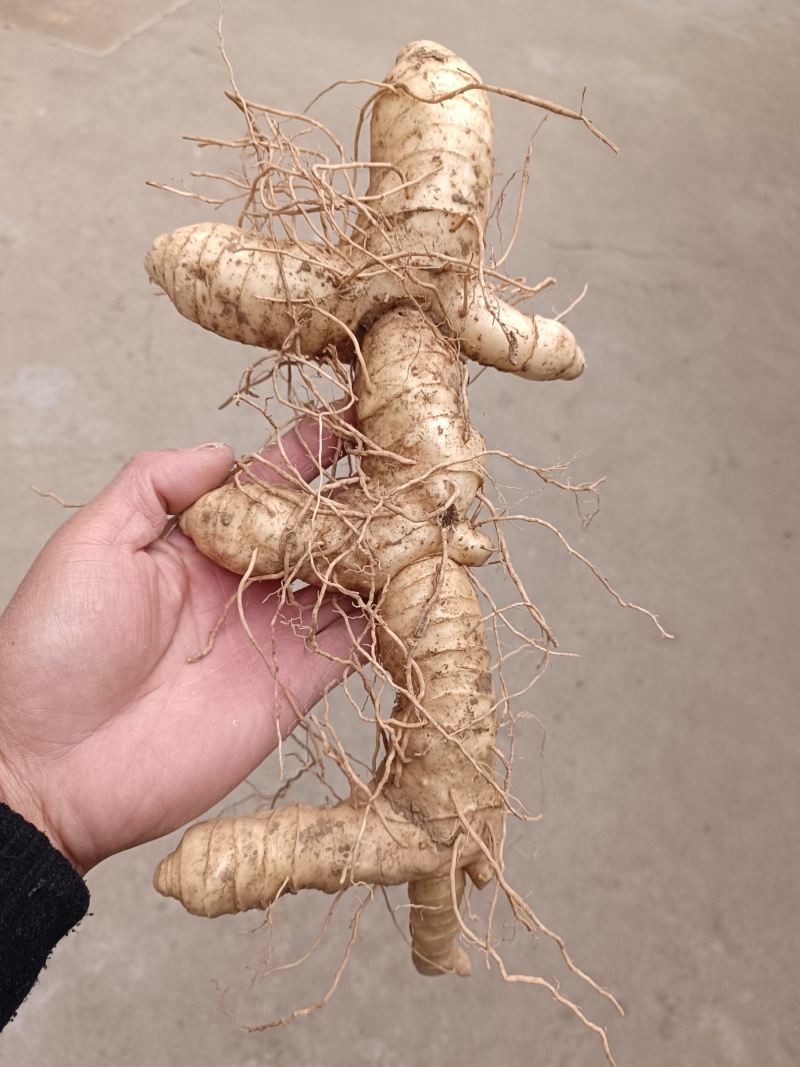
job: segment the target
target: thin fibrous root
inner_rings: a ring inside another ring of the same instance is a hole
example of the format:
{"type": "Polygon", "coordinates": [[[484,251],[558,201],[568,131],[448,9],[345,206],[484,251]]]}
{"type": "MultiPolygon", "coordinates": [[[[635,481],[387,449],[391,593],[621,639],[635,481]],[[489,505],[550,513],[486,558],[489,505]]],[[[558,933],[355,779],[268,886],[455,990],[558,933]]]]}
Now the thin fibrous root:
{"type": "MultiPolygon", "coordinates": [[[[488,961],[493,961],[502,977],[506,982],[537,986],[546,989],[556,1001],[570,1011],[591,1031],[597,1034],[601,1041],[606,1058],[611,1067],[616,1067],[616,1063],[612,1055],[605,1030],[590,1020],[576,1003],[561,994],[553,983],[538,975],[509,974],[502,957],[490,942],[489,933],[483,937],[475,933],[466,923],[458,910],[455,910],[462,934],[468,942],[474,945],[484,953],[488,961]]],[[[451,893],[455,900],[456,888],[454,877],[456,868],[454,859],[451,869],[451,893]]],[[[595,986],[598,991],[609,997],[622,1014],[624,1014],[614,998],[604,990],[595,986]]],[[[594,983],[573,966],[570,968],[594,986],[594,983]]],[[[457,851],[454,847],[454,858],[457,851]]]]}
{"type": "Polygon", "coordinates": [[[647,609],[634,603],[626,601],[614,589],[608,580],[593,563],[570,545],[561,531],[551,523],[538,517],[519,515],[493,515],[492,517],[475,523],[476,526],[491,524],[496,527],[501,521],[524,522],[541,526],[547,529],[557,537],[569,554],[584,564],[601,583],[621,607],[642,613],[648,617],[656,627],[663,638],[668,639],[674,639],[674,635],[665,630],[656,615],[647,609]]]}
{"type": "Polygon", "coordinates": [[[41,497],[54,500],[60,507],[67,509],[79,509],[83,507],[83,504],[71,504],[66,502],[58,495],[50,491],[43,490],[31,484],[30,489],[35,493],[41,497]]]}

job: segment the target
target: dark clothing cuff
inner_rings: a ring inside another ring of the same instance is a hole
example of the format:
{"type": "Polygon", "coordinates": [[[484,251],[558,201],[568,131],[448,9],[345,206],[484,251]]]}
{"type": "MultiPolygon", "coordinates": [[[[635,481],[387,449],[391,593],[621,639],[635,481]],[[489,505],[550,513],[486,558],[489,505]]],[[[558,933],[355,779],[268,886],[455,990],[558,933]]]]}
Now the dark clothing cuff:
{"type": "Polygon", "coordinates": [[[5,805],[0,803],[0,1030],[11,1019],[32,988],[54,947],[86,915],[89,905],[89,893],[86,884],[67,859],[54,847],[43,833],[5,805]]]}

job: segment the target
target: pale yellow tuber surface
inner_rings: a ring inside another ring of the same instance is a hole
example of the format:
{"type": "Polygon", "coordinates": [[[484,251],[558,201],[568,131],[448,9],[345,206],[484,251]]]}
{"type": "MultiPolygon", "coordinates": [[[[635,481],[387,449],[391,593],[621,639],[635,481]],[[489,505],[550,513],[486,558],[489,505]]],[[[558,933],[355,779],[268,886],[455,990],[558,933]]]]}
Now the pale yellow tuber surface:
{"type": "MultiPolygon", "coordinates": [[[[283,240],[221,224],[199,224],[159,237],[146,259],[148,274],[170,297],[181,314],[225,338],[260,347],[280,349],[291,334],[305,356],[321,357],[328,345],[335,345],[341,359],[352,358],[351,335],[383,309],[412,301],[423,306],[439,327],[459,340],[462,351],[478,362],[534,380],[578,377],[585,362],[571,332],[559,322],[525,314],[501,300],[478,272],[488,220],[493,178],[493,127],[486,93],[472,89],[436,105],[423,104],[402,92],[385,92],[376,100],[371,125],[371,181],[353,232],[330,244],[283,240]]],[[[403,50],[385,82],[428,97],[449,92],[479,79],[469,66],[439,45],[419,41],[403,50]]]]}
{"type": "MultiPolygon", "coordinates": [[[[244,573],[255,554],[257,573],[296,576],[313,584],[333,584],[367,596],[380,591],[379,659],[399,695],[391,717],[398,727],[397,747],[382,761],[365,801],[360,795],[322,815],[340,841],[334,853],[324,834],[304,830],[299,851],[291,828],[315,818],[290,807],[271,814],[263,829],[265,844],[254,845],[258,830],[248,818],[245,847],[238,819],[222,820],[210,839],[228,829],[229,866],[205,860],[202,845],[188,844],[162,864],[155,882],[161,893],[179,896],[192,911],[217,915],[219,890],[210,888],[210,904],[203,901],[204,870],[235,886],[236,910],[269,906],[278,892],[310,887],[333,893],[346,881],[383,885],[433,880],[430,889],[451,911],[450,869],[454,844],[459,843],[460,869],[481,859],[479,847],[463,838],[458,809],[489,848],[499,840],[502,794],[495,780],[496,715],[485,627],[480,606],[464,566],[485,564],[492,550],[490,539],[473,529],[465,517],[483,481],[483,439],[461,413],[462,364],[420,311],[401,307],[382,316],[368,333],[355,379],[359,428],[381,453],[361,459],[361,470],[372,499],[391,502],[400,514],[370,515],[376,509],[365,493],[352,489],[329,501],[277,486],[227,486],[206,495],[181,516],[181,526],[201,550],[230,569],[244,573]],[[339,859],[332,873],[331,855],[339,859]]],[[[434,948],[425,941],[431,923],[412,923],[413,959],[426,973],[469,972],[454,942],[460,928],[450,919],[448,946],[437,927],[434,948]]],[[[205,832],[195,828],[186,839],[206,841],[205,832]]]]}
{"type": "MultiPolygon", "coordinates": [[[[278,394],[279,369],[288,369],[284,403],[299,413],[293,374],[311,392],[326,430],[340,436],[351,473],[315,491],[301,479],[278,486],[245,476],[205,496],[179,518],[182,529],[206,555],[250,581],[270,577],[348,593],[361,605],[371,624],[373,683],[365,682],[379,743],[370,778],[364,780],[336,745],[328,721],[309,725],[313,740],[331,753],[348,780],[350,796],[328,808],[301,804],[195,825],[156,871],[155,886],[196,914],[210,916],[272,905],[279,896],[310,888],[333,894],[355,883],[373,886],[409,885],[411,956],[421,973],[467,975],[470,967],[461,936],[479,946],[507,975],[490,936],[472,934],[460,911],[466,881],[506,893],[517,921],[554,937],[504,881],[505,816],[514,808],[508,788],[508,761],[498,746],[498,717],[508,716],[509,694],[496,691],[478,580],[469,571],[487,563],[497,546],[475,523],[478,510],[488,506],[500,553],[524,610],[542,629],[546,657],[552,634],[525,594],[508,559],[497,512],[483,494],[486,446],[467,413],[468,359],[533,380],[576,378],[585,364],[574,337],[560,322],[526,315],[500,297],[513,285],[485,262],[493,176],[493,132],[488,97],[473,69],[442,46],[424,41],[407,46],[373,98],[370,163],[327,164],[316,151],[306,159],[283,130],[284,115],[233,96],[249,122],[243,150],[255,152],[255,177],[240,183],[246,229],[222,224],[195,225],[158,238],[147,258],[147,271],[185,317],[232,340],[278,351],[273,372],[248,372],[239,398],[251,402],[253,382],[269,380],[278,394]],[[313,386],[313,362],[326,382],[337,384],[355,408],[355,428],[343,421],[313,386]],[[378,691],[388,684],[395,694],[391,713],[381,709],[378,691]],[[353,174],[368,169],[368,189],[357,195],[353,174]],[[337,168],[345,187],[336,192],[329,174],[337,168]],[[298,218],[317,238],[296,235],[298,218]],[[259,134],[255,117],[263,115],[270,134],[259,134]]],[[[605,1034],[544,979],[514,976],[545,987],[599,1034],[611,1063],[605,1034]]],[[[555,937],[570,969],[583,976],[555,937]]],[[[489,600],[495,619],[508,620],[489,600]]]]}

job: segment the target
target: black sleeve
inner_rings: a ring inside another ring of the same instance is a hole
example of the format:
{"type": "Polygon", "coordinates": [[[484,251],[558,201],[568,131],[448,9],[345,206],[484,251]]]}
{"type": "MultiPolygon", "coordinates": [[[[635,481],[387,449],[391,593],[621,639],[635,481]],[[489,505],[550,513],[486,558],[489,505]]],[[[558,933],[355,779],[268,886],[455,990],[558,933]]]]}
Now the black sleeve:
{"type": "Polygon", "coordinates": [[[89,905],[89,894],[86,884],[66,858],[54,847],[43,833],[5,805],[0,803],[0,1030],[6,1025],[31,990],[55,945],[85,916],[89,905]]]}

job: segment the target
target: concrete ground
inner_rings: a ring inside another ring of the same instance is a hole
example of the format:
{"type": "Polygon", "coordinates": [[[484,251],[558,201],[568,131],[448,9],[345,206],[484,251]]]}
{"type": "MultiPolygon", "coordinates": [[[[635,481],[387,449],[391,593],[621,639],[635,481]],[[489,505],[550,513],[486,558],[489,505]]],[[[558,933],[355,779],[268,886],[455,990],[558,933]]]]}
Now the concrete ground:
{"type": "MultiPolygon", "coordinates": [[[[582,453],[575,477],[607,476],[601,513],[585,534],[570,509],[541,495],[526,506],[554,519],[626,597],[653,608],[678,638],[664,642],[644,617],[621,609],[543,530],[516,534],[517,566],[567,648],[581,657],[558,661],[534,692],[548,744],[534,723],[519,737],[518,783],[546,818],[531,827],[514,827],[509,853],[513,875],[545,922],[565,935],[579,964],[620,996],[627,1019],[570,980],[563,985],[609,1033],[619,1067],[795,1067],[800,1061],[798,881],[800,877],[800,732],[798,728],[798,300],[798,8],[791,0],[544,0],[479,6],[472,0],[267,4],[234,0],[226,5],[225,35],[240,87],[249,96],[294,109],[337,78],[381,78],[407,40],[432,37],[463,55],[487,80],[574,105],[587,85],[586,112],[623,148],[618,158],[577,125],[551,117],[537,138],[528,207],[509,273],[559,277],[537,310],[561,309],[590,285],[570,319],[590,365],[579,382],[533,385],[486,373],[473,388],[473,405],[490,443],[542,465],[582,453]]],[[[215,2],[192,0],[101,56],[14,29],[12,4],[0,2],[0,323],[0,437],[3,446],[0,600],[5,602],[64,512],[28,491],[32,483],[78,502],[93,495],[134,451],[224,438],[248,450],[258,429],[240,410],[216,411],[245,361],[242,351],[201,332],[152,295],[140,263],[152,236],[203,216],[197,205],[145,187],[145,180],[182,181],[198,163],[181,133],[239,134],[217,46],[215,2]]],[[[169,841],[121,854],[89,874],[93,915],[58,949],[36,990],[0,1041],[2,1067],[249,1067],[319,1062],[331,1067],[493,1063],[514,1067],[598,1067],[604,1061],[598,1040],[539,989],[505,985],[476,961],[471,981],[420,979],[385,912],[374,907],[337,995],[324,1012],[289,1028],[252,1034],[234,1026],[220,1009],[219,988],[241,1017],[267,1019],[285,995],[312,997],[317,970],[251,994],[244,984],[268,937],[252,918],[202,922],[152,892],[150,874],[169,841]]],[[[510,174],[539,116],[520,105],[496,103],[498,167],[510,174]]],[[[505,947],[514,968],[565,977],[550,950],[519,935],[505,947]]],[[[274,935],[304,946],[314,933],[314,910],[297,898],[275,916],[274,935]]],[[[349,138],[361,89],[328,98],[318,113],[349,138]]]]}

